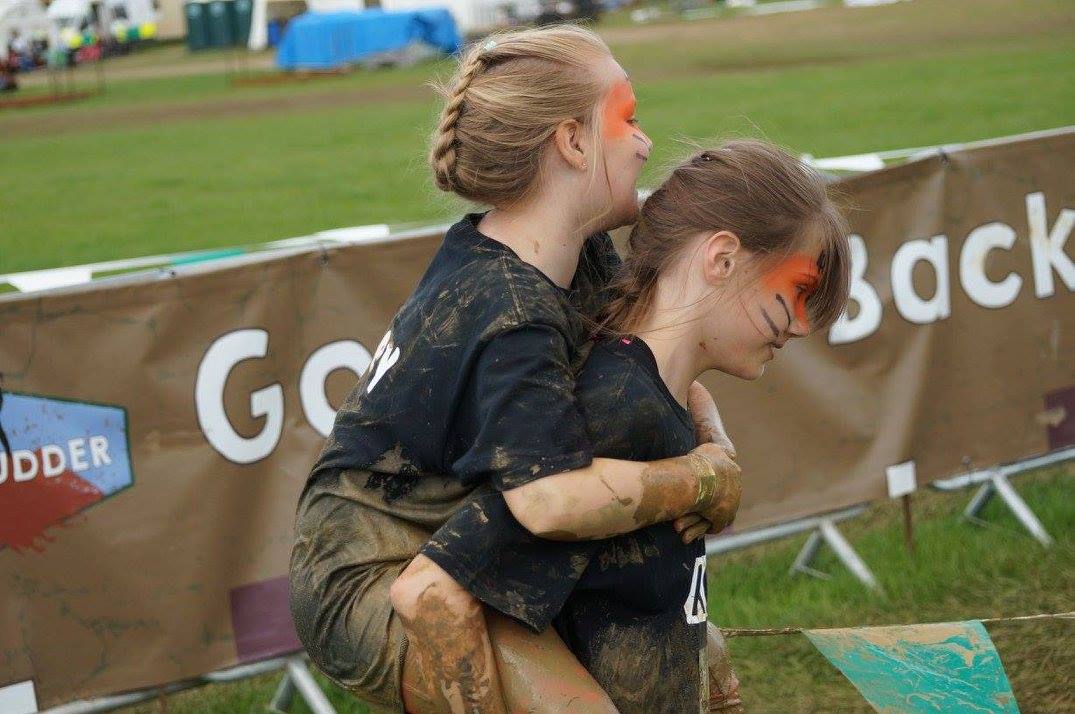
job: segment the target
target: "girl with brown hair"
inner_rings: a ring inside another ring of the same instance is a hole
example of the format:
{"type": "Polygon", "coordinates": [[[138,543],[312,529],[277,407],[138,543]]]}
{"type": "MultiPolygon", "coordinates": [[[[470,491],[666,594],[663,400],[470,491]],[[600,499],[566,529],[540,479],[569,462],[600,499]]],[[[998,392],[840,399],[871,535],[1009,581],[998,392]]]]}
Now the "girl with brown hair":
{"type": "MultiPolygon", "coordinates": [[[[821,177],[785,152],[758,141],[736,141],[699,153],[675,169],[645,203],[629,240],[629,253],[603,315],[599,338],[578,376],[576,392],[596,456],[644,462],[684,456],[697,444],[687,405],[691,384],[710,368],[751,381],[761,376],[765,365],[788,340],[828,327],[843,310],[848,294],[848,230],[821,177]]],[[[399,612],[411,614],[418,600],[404,597],[422,589],[464,587],[472,596],[454,599],[436,618],[445,624],[482,602],[539,632],[551,622],[621,713],[708,711],[737,704],[737,684],[717,629],[707,619],[704,546],[687,519],[634,528],[620,536],[594,542],[555,542],[549,539],[577,539],[579,534],[538,533],[520,525],[519,494],[544,505],[577,498],[578,484],[569,475],[548,477],[503,494],[478,494],[454,516],[423,551],[444,570],[436,577],[408,567],[393,588],[399,612]],[[569,566],[579,575],[563,577],[569,566]]],[[[434,640],[411,626],[417,647],[441,647],[454,636],[443,627],[434,640]]],[[[601,484],[620,502],[636,495],[611,483],[601,484]]]]}
{"type": "MultiPolygon", "coordinates": [[[[531,711],[612,711],[612,704],[551,629],[535,637],[510,619],[453,607],[465,591],[451,580],[410,595],[405,587],[394,588],[401,612],[394,610],[389,591],[409,562],[421,573],[438,575],[438,565],[426,554],[453,536],[440,532],[458,509],[481,494],[506,493],[513,514],[534,533],[605,537],[692,513],[691,521],[721,527],[732,519],[738,503],[738,468],[721,447],[708,442],[687,455],[645,463],[595,457],[574,393],[574,372],[617,259],[605,230],[631,222],[637,214],[635,182],[652,146],[635,121],[631,83],[597,35],[578,28],[557,27],[498,36],[469,50],[447,94],[430,159],[438,187],[493,207],[488,213],[469,215],[452,227],[415,291],[394,318],[369,367],[344,403],[300,498],[290,573],[291,607],[297,630],[314,663],[335,681],[371,703],[391,708],[503,711],[506,705],[531,711]],[[569,484],[573,503],[543,501],[531,486],[553,477],[569,484]],[[409,651],[406,627],[424,640],[409,651]],[[605,483],[630,497],[612,498],[605,483]]],[[[713,401],[702,393],[699,421],[709,437],[722,437],[713,401]]],[[[568,563],[561,580],[577,581],[579,569],[568,563]]]]}

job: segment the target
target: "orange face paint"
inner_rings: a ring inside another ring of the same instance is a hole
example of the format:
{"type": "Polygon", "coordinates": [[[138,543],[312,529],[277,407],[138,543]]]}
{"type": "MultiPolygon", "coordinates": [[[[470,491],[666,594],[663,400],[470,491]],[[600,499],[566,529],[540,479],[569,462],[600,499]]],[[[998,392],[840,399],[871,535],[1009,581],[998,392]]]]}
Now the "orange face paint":
{"type": "Polygon", "coordinates": [[[799,253],[791,256],[778,264],[763,276],[763,285],[775,294],[775,298],[783,310],[776,316],[786,318],[788,328],[792,324],[792,314],[804,325],[809,326],[806,302],[815,290],[820,279],[820,272],[815,259],[805,254],[799,253]]]}
{"type": "Polygon", "coordinates": [[[637,103],[630,80],[624,79],[616,83],[609,93],[606,99],[603,112],[603,133],[606,138],[615,139],[622,139],[637,131],[635,127],[630,121],[634,119],[637,103]]]}

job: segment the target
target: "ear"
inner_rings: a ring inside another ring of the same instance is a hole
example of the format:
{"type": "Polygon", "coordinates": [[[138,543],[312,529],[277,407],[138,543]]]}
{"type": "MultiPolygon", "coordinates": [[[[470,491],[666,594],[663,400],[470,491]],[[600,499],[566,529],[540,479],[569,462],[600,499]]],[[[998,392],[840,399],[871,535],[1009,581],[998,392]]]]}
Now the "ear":
{"type": "Polygon", "coordinates": [[[735,234],[729,231],[720,231],[711,235],[703,241],[701,248],[704,258],[704,277],[709,284],[714,285],[727,281],[735,272],[738,268],[737,263],[742,256],[740,240],[735,234]]]}
{"type": "Polygon", "coordinates": [[[586,153],[584,145],[582,126],[578,120],[563,120],[557,127],[553,139],[558,154],[572,169],[586,169],[586,153]]]}

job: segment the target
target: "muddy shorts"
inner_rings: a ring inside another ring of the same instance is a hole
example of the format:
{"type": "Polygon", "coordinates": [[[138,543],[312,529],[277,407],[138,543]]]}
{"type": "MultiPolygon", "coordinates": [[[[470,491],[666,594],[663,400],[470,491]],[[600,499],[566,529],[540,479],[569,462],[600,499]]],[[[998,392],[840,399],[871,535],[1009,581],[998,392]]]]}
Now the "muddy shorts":
{"type": "Polygon", "coordinates": [[[403,712],[401,689],[406,640],[403,629],[389,599],[389,587],[431,535],[431,531],[379,508],[379,495],[365,487],[370,473],[362,471],[336,471],[318,475],[308,486],[299,503],[290,569],[290,606],[299,637],[316,666],[340,686],[378,709],[403,712]]]}

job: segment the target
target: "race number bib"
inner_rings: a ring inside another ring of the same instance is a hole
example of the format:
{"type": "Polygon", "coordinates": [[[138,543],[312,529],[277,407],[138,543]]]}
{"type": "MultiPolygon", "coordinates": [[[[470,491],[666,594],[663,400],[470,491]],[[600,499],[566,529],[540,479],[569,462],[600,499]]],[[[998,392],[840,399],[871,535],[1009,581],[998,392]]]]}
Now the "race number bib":
{"type": "Polygon", "coordinates": [[[707,621],[706,557],[702,555],[696,559],[693,570],[690,590],[683,606],[687,624],[699,624],[707,621]]]}

